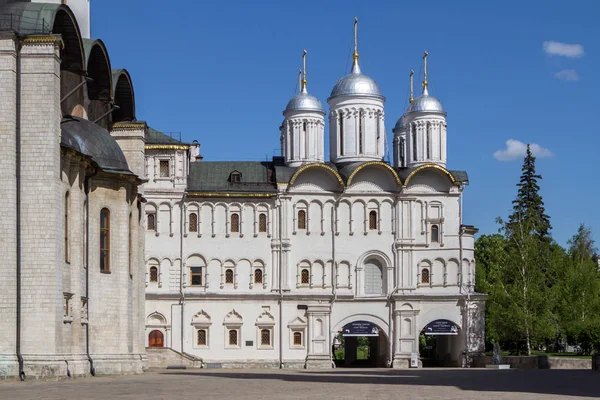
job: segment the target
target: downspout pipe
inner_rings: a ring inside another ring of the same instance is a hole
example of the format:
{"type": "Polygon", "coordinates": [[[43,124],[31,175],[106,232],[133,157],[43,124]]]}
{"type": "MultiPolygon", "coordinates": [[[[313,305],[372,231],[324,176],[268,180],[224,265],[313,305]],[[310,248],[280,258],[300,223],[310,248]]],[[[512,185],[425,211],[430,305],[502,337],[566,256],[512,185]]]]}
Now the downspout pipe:
{"type": "Polygon", "coordinates": [[[184,207],[187,194],[185,191],[181,199],[180,208],[180,247],[179,251],[180,259],[180,300],[181,304],[180,323],[181,324],[180,331],[180,337],[181,353],[184,354],[184,309],[185,297],[183,277],[183,270],[184,266],[183,255],[183,244],[184,220],[185,214],[184,207]]]}
{"type": "Polygon", "coordinates": [[[464,233],[462,216],[463,200],[463,194],[462,190],[463,188],[461,185],[459,195],[459,254],[460,262],[461,280],[459,288],[460,292],[465,296],[464,330],[465,342],[464,357],[465,355],[465,367],[469,367],[469,352],[468,347],[469,321],[469,305],[470,299],[469,288],[464,284],[465,280],[465,272],[463,269],[463,233],[464,233]]]}
{"type": "MultiPolygon", "coordinates": [[[[331,217],[332,253],[332,269],[331,273],[332,293],[332,300],[330,304],[330,310],[329,325],[328,329],[330,338],[332,334],[331,327],[331,314],[333,310],[333,306],[337,298],[337,292],[336,287],[337,283],[336,279],[337,275],[336,254],[336,243],[335,239],[337,234],[336,223],[338,215],[339,202],[345,193],[345,187],[344,187],[338,197],[335,199],[331,217]]],[[[330,356],[333,368],[336,367],[334,359],[333,348],[333,338],[331,338],[331,345],[329,346],[330,356]]]]}
{"type": "Polygon", "coordinates": [[[90,301],[89,296],[89,254],[90,232],[90,195],[89,197],[90,189],[90,180],[98,174],[98,168],[95,168],[94,172],[90,175],[86,175],[84,184],[86,208],[85,233],[86,240],[85,247],[86,248],[85,255],[85,296],[87,300],[87,305],[88,313],[87,324],[85,325],[86,339],[86,353],[90,366],[90,374],[95,377],[96,373],[93,361],[90,354],[89,325],[90,325],[89,304],[90,301]]]}
{"type": "Polygon", "coordinates": [[[284,368],[283,359],[283,286],[282,288],[283,281],[282,277],[283,271],[283,245],[282,240],[283,236],[282,232],[283,226],[283,211],[282,213],[283,201],[279,196],[278,201],[279,201],[278,208],[278,225],[279,247],[279,252],[278,256],[279,260],[279,274],[278,278],[279,284],[279,301],[278,299],[279,307],[279,368],[282,369],[284,368]]]}
{"type": "Polygon", "coordinates": [[[15,123],[16,153],[16,248],[16,354],[18,361],[19,377],[21,381],[25,381],[24,362],[21,350],[21,265],[22,261],[21,254],[21,244],[22,240],[21,235],[21,157],[21,54],[20,56],[21,46],[20,39],[15,35],[16,61],[16,119],[15,123]]]}

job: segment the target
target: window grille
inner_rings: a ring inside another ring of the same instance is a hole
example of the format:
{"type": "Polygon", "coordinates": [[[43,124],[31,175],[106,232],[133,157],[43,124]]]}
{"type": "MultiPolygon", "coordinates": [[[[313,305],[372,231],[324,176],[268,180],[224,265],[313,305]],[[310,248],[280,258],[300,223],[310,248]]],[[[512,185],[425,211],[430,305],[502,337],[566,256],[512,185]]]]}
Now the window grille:
{"type": "Polygon", "coordinates": [[[377,220],[377,212],[375,211],[370,211],[369,214],[369,230],[377,230],[378,221],[377,220]]]}
{"type": "Polygon", "coordinates": [[[268,329],[265,329],[261,330],[261,345],[264,346],[270,346],[271,344],[271,331],[268,329]]]}
{"type": "Polygon", "coordinates": [[[100,222],[100,268],[101,272],[110,272],[110,211],[106,208],[101,209],[100,222]]]}
{"type": "Polygon", "coordinates": [[[428,269],[423,269],[421,273],[421,283],[424,284],[429,284],[430,282],[430,274],[428,269]]]}
{"type": "Polygon", "coordinates": [[[159,163],[159,169],[160,177],[163,178],[167,178],[170,176],[169,165],[169,161],[167,160],[160,160],[159,163]]]}
{"type": "Polygon", "coordinates": [[[197,232],[198,228],[198,217],[196,213],[191,213],[189,216],[189,232],[197,232]]]}
{"type": "Polygon", "coordinates": [[[302,346],[302,333],[300,332],[294,332],[293,337],[293,345],[298,346],[302,346]]]}
{"type": "Polygon", "coordinates": [[[206,346],[207,344],[207,333],[205,329],[199,329],[197,335],[197,345],[200,346],[206,346]]]}
{"type": "Polygon", "coordinates": [[[156,223],[155,214],[148,214],[147,217],[147,230],[150,231],[155,231],[156,229],[156,223]]]}
{"type": "Polygon", "coordinates": [[[267,218],[266,214],[262,213],[260,214],[259,215],[259,232],[267,232],[267,218]]]}
{"type": "Polygon", "coordinates": [[[303,269],[301,272],[301,284],[309,284],[310,279],[310,275],[308,269],[303,269]]]}
{"type": "Polygon", "coordinates": [[[299,231],[300,230],[305,230],[306,228],[306,211],[304,210],[299,210],[298,213],[298,219],[297,223],[299,231]]]}
{"type": "Polygon", "coordinates": [[[227,269],[225,273],[225,283],[228,284],[233,284],[234,282],[234,274],[232,269],[227,269]]]}
{"type": "Polygon", "coordinates": [[[239,219],[239,214],[235,213],[234,213],[232,214],[231,215],[231,229],[230,229],[232,233],[238,233],[239,231],[240,226],[239,219]]]}
{"type": "Polygon", "coordinates": [[[263,273],[261,269],[256,269],[254,272],[254,283],[258,284],[262,284],[263,282],[263,273]]]}
{"type": "Polygon", "coordinates": [[[158,282],[158,271],[157,267],[151,267],[150,270],[150,282],[158,282]]]}
{"type": "Polygon", "coordinates": [[[228,337],[229,335],[229,345],[232,346],[237,346],[238,344],[238,334],[237,330],[229,330],[228,337]]]}

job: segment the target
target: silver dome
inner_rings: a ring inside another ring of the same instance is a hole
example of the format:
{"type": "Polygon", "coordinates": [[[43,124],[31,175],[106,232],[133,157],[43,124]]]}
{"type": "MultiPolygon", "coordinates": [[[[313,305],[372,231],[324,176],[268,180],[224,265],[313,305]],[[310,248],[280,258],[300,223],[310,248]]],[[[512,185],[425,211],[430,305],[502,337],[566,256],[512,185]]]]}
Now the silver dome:
{"type": "Polygon", "coordinates": [[[319,100],[315,97],[305,92],[302,92],[292,98],[288,103],[284,112],[293,111],[313,111],[325,114],[324,108],[319,100]]]}
{"type": "Polygon", "coordinates": [[[436,98],[426,93],[417,98],[411,103],[407,112],[436,112],[446,114],[446,113],[440,101],[436,98]]]}
{"type": "Polygon", "coordinates": [[[392,131],[393,132],[402,131],[402,128],[405,126],[406,122],[406,117],[407,116],[403,115],[398,120],[395,126],[392,131]]]}
{"type": "Polygon", "coordinates": [[[334,87],[329,98],[346,95],[349,96],[361,96],[374,97],[385,100],[377,83],[370,77],[361,73],[360,69],[357,63],[353,66],[352,72],[339,80],[334,87]]]}

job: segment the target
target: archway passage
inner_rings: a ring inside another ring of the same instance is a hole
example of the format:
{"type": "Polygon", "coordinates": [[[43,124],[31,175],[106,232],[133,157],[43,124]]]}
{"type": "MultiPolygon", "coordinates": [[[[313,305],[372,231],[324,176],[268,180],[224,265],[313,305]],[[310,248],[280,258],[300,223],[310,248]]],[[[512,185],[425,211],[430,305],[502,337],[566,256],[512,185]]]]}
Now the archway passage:
{"type": "Polygon", "coordinates": [[[386,362],[388,359],[388,340],[383,330],[375,324],[365,321],[355,321],[345,325],[338,333],[334,339],[334,345],[333,353],[336,366],[341,367],[350,367],[367,368],[386,367],[386,362]]]}
{"type": "Polygon", "coordinates": [[[420,334],[419,341],[419,352],[423,367],[460,367],[464,338],[459,327],[451,321],[442,319],[431,322],[423,328],[420,334]]]}
{"type": "Polygon", "coordinates": [[[164,347],[164,337],[162,332],[158,330],[154,330],[150,332],[149,337],[149,347],[164,347]]]}

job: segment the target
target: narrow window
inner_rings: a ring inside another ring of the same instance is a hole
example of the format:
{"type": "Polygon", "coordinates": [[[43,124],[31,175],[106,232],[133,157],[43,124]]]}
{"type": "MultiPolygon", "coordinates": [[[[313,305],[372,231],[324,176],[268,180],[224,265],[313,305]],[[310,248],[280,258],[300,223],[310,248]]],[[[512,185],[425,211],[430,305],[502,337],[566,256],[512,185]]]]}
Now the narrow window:
{"type": "Polygon", "coordinates": [[[157,267],[154,267],[154,266],[150,268],[150,282],[158,282],[158,271],[157,267]]]}
{"type": "Polygon", "coordinates": [[[106,273],[110,272],[110,211],[106,208],[101,209],[100,222],[100,271],[106,273]]]}
{"type": "Polygon", "coordinates": [[[378,221],[377,220],[377,212],[375,211],[370,211],[369,214],[369,230],[377,230],[378,221]]]}
{"type": "Polygon", "coordinates": [[[430,275],[429,270],[424,268],[421,273],[421,283],[424,284],[429,284],[430,282],[430,275]]]}
{"type": "Polygon", "coordinates": [[[267,216],[265,213],[261,213],[260,215],[259,213],[259,232],[267,232],[267,216]]]}
{"type": "Polygon", "coordinates": [[[230,174],[230,182],[235,183],[237,183],[241,182],[241,173],[235,171],[230,174]]]}
{"type": "Polygon", "coordinates": [[[169,161],[167,160],[160,160],[159,163],[159,169],[160,177],[163,178],[167,178],[170,176],[169,169],[169,161]]]}
{"type": "Polygon", "coordinates": [[[344,155],[344,124],[343,113],[341,110],[339,113],[339,131],[340,137],[339,141],[340,145],[340,155],[344,155]]]}
{"type": "Polygon", "coordinates": [[[69,193],[68,191],[65,195],[65,203],[64,224],[65,226],[64,231],[64,235],[65,257],[65,262],[69,263],[69,193]]]}
{"type": "Polygon", "coordinates": [[[296,346],[302,346],[302,333],[300,332],[294,332],[293,335],[293,345],[296,346]]]}
{"type": "Polygon", "coordinates": [[[307,130],[307,123],[305,120],[303,123],[303,133],[306,134],[307,130]]]}
{"type": "Polygon", "coordinates": [[[234,274],[232,269],[227,269],[225,272],[225,283],[228,284],[233,284],[234,282],[234,274]]]}
{"type": "Polygon", "coordinates": [[[414,123],[412,126],[412,145],[413,157],[413,161],[417,161],[417,141],[416,126],[414,123]]]}
{"type": "Polygon", "coordinates": [[[405,140],[403,137],[400,141],[400,167],[404,167],[405,165],[405,140]]]}
{"type": "Polygon", "coordinates": [[[363,140],[364,142],[363,135],[363,112],[361,109],[359,112],[359,153],[362,154],[363,152],[363,140]]]}
{"type": "Polygon", "coordinates": [[[207,344],[207,333],[205,329],[199,329],[197,335],[197,345],[200,346],[206,346],[207,344]]]}
{"type": "Polygon", "coordinates": [[[305,230],[306,228],[306,211],[304,210],[299,210],[298,213],[297,217],[298,221],[297,220],[298,229],[301,230],[305,230]]]}
{"type": "Polygon", "coordinates": [[[231,214],[231,227],[230,231],[233,233],[238,233],[240,228],[239,219],[239,215],[238,213],[235,213],[231,214]]]}
{"type": "Polygon", "coordinates": [[[427,127],[426,144],[426,149],[427,159],[430,159],[431,157],[431,127],[430,123],[427,123],[427,127]]]}
{"type": "Polygon", "coordinates": [[[202,284],[202,268],[200,267],[190,267],[190,285],[193,286],[201,286],[202,284]]]}
{"type": "Polygon", "coordinates": [[[308,269],[303,269],[301,272],[301,284],[309,284],[310,278],[309,272],[308,269]]]}
{"type": "Polygon", "coordinates": [[[432,225],[431,230],[431,242],[434,243],[438,243],[439,241],[439,229],[437,225],[432,225]]]}
{"type": "Polygon", "coordinates": [[[156,219],[155,214],[152,213],[147,215],[147,230],[150,231],[155,231],[156,229],[156,219]]]}
{"type": "Polygon", "coordinates": [[[191,213],[189,216],[189,232],[197,232],[198,230],[198,217],[196,213],[191,213]]]}
{"type": "Polygon", "coordinates": [[[258,284],[262,284],[263,282],[263,273],[261,269],[256,269],[254,272],[254,283],[258,284]]]}
{"type": "Polygon", "coordinates": [[[229,338],[229,345],[232,346],[237,346],[238,344],[238,334],[237,330],[229,330],[228,334],[229,338]]]}
{"type": "Polygon", "coordinates": [[[268,329],[262,329],[261,332],[261,346],[270,346],[271,344],[271,331],[268,329]]]}

